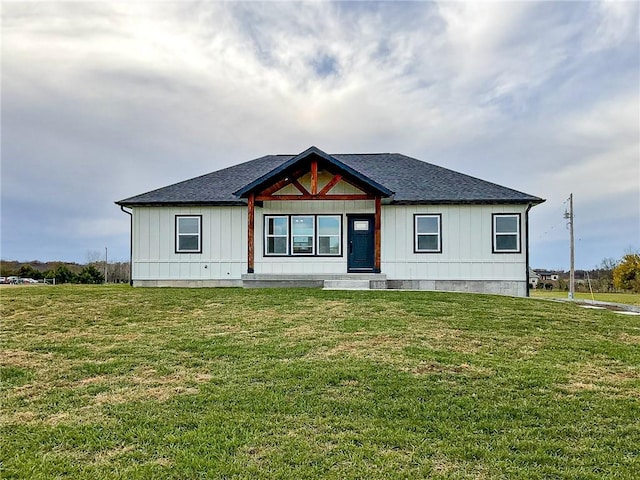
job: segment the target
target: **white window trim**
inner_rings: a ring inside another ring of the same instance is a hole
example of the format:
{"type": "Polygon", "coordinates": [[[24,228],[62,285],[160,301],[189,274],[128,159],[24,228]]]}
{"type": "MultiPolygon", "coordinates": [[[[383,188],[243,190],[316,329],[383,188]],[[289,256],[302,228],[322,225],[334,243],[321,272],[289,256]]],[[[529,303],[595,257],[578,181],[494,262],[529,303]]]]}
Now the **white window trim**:
{"type": "Polygon", "coordinates": [[[521,215],[518,213],[509,213],[505,214],[493,214],[492,223],[492,249],[493,253],[501,254],[504,253],[521,253],[521,215]],[[512,217],[517,219],[516,223],[517,227],[516,232],[497,232],[496,225],[498,217],[512,217]],[[516,235],[516,249],[497,249],[497,236],[512,236],[516,235]]]}
{"type": "Polygon", "coordinates": [[[290,232],[289,215],[265,215],[264,226],[264,252],[265,256],[289,256],[289,243],[290,245],[289,236],[290,232]],[[274,219],[276,218],[283,218],[286,220],[287,228],[287,233],[283,235],[281,234],[268,234],[268,225],[269,219],[274,219]],[[285,244],[286,248],[286,253],[268,253],[268,238],[285,238],[286,240],[285,244]]]}
{"type": "Polygon", "coordinates": [[[414,253],[442,253],[442,214],[414,214],[414,253]],[[437,233],[418,233],[418,219],[426,217],[436,218],[438,223],[438,229],[437,233]],[[418,239],[420,235],[425,236],[432,236],[437,235],[438,243],[437,249],[418,249],[418,239]]]}
{"type": "Polygon", "coordinates": [[[342,216],[340,215],[321,214],[316,216],[316,232],[318,232],[315,239],[318,246],[317,251],[317,255],[326,256],[342,256],[342,216]],[[319,232],[319,223],[321,218],[334,218],[338,220],[338,233],[329,235],[321,235],[319,232]],[[320,238],[331,238],[336,236],[338,240],[338,253],[320,253],[319,250],[320,242],[320,238]]]}
{"type": "Polygon", "coordinates": [[[316,244],[316,223],[314,215],[297,214],[291,214],[290,217],[290,251],[292,256],[316,256],[315,242],[316,244]],[[312,220],[313,231],[311,235],[312,239],[311,248],[311,253],[296,253],[294,250],[294,237],[308,237],[308,235],[295,235],[293,231],[293,226],[294,218],[308,218],[312,220]]]}
{"type": "Polygon", "coordinates": [[[202,215],[175,215],[175,231],[176,235],[175,240],[175,253],[202,253],[202,215]],[[180,233],[180,219],[197,219],[198,223],[198,233],[180,233]],[[198,244],[197,249],[180,249],[180,236],[193,236],[197,234],[198,244]]]}

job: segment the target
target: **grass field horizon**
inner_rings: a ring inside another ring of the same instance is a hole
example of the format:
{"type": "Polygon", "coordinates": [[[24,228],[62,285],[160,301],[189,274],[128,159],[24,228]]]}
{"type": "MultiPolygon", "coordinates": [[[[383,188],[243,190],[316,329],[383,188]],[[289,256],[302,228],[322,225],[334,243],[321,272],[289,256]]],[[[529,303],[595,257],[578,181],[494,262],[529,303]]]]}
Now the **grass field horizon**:
{"type": "Polygon", "coordinates": [[[526,478],[636,478],[640,463],[640,317],[620,315],[606,310],[588,310],[572,304],[496,296],[427,292],[353,292],[304,289],[136,289],[125,286],[60,286],[35,288],[7,288],[0,291],[2,322],[2,478],[178,478],[526,478]]]}

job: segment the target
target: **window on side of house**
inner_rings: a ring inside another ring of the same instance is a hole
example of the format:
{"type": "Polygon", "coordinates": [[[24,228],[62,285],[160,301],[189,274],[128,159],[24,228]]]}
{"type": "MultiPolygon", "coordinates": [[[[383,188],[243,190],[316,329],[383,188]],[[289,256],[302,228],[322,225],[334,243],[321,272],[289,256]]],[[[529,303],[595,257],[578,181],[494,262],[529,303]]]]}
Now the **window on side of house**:
{"type": "Polygon", "coordinates": [[[442,253],[441,223],[441,214],[416,214],[414,217],[414,253],[442,253]]]}
{"type": "Polygon", "coordinates": [[[322,215],[317,217],[318,255],[334,255],[339,256],[341,253],[341,228],[342,220],[341,216],[336,216],[322,215]]]}
{"type": "Polygon", "coordinates": [[[289,222],[289,218],[286,216],[267,216],[265,219],[265,251],[266,255],[288,255],[289,222]]]}
{"type": "Polygon", "coordinates": [[[315,227],[314,216],[291,216],[291,251],[293,255],[314,255],[314,250],[315,227]]]}
{"type": "Polygon", "coordinates": [[[520,214],[493,214],[493,253],[521,253],[520,225],[520,214]]]}
{"type": "Polygon", "coordinates": [[[176,253],[202,253],[202,240],[201,236],[202,226],[202,215],[176,215],[176,253]]]}

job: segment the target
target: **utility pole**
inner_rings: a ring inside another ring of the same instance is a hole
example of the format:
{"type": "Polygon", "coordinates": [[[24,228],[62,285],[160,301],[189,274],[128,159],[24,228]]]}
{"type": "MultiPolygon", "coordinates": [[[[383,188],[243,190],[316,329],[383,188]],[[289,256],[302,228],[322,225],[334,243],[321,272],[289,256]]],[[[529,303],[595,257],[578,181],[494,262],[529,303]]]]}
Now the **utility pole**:
{"type": "Polygon", "coordinates": [[[575,280],[574,257],[574,223],[573,200],[573,195],[571,192],[569,199],[569,211],[564,213],[564,217],[567,221],[569,227],[570,235],[570,267],[569,286],[569,290],[568,299],[574,299],[575,287],[575,280]]]}
{"type": "Polygon", "coordinates": [[[105,258],[104,275],[104,279],[105,285],[107,282],[108,264],[108,251],[106,246],[105,249],[105,258]]]}

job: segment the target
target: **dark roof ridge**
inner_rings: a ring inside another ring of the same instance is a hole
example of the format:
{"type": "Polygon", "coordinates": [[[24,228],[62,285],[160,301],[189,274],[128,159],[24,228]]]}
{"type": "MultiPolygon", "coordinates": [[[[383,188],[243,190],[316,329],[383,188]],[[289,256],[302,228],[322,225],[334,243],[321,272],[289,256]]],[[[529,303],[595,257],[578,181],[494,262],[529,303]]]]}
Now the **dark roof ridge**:
{"type": "MultiPolygon", "coordinates": [[[[337,155],[344,156],[350,156],[379,155],[400,155],[407,156],[397,152],[367,152],[353,153],[355,152],[349,153],[343,153],[337,152],[339,153],[331,153],[327,155],[333,156],[337,155]]],[[[298,153],[294,154],[280,154],[264,155],[269,156],[294,157],[300,154],[298,153]]]]}

